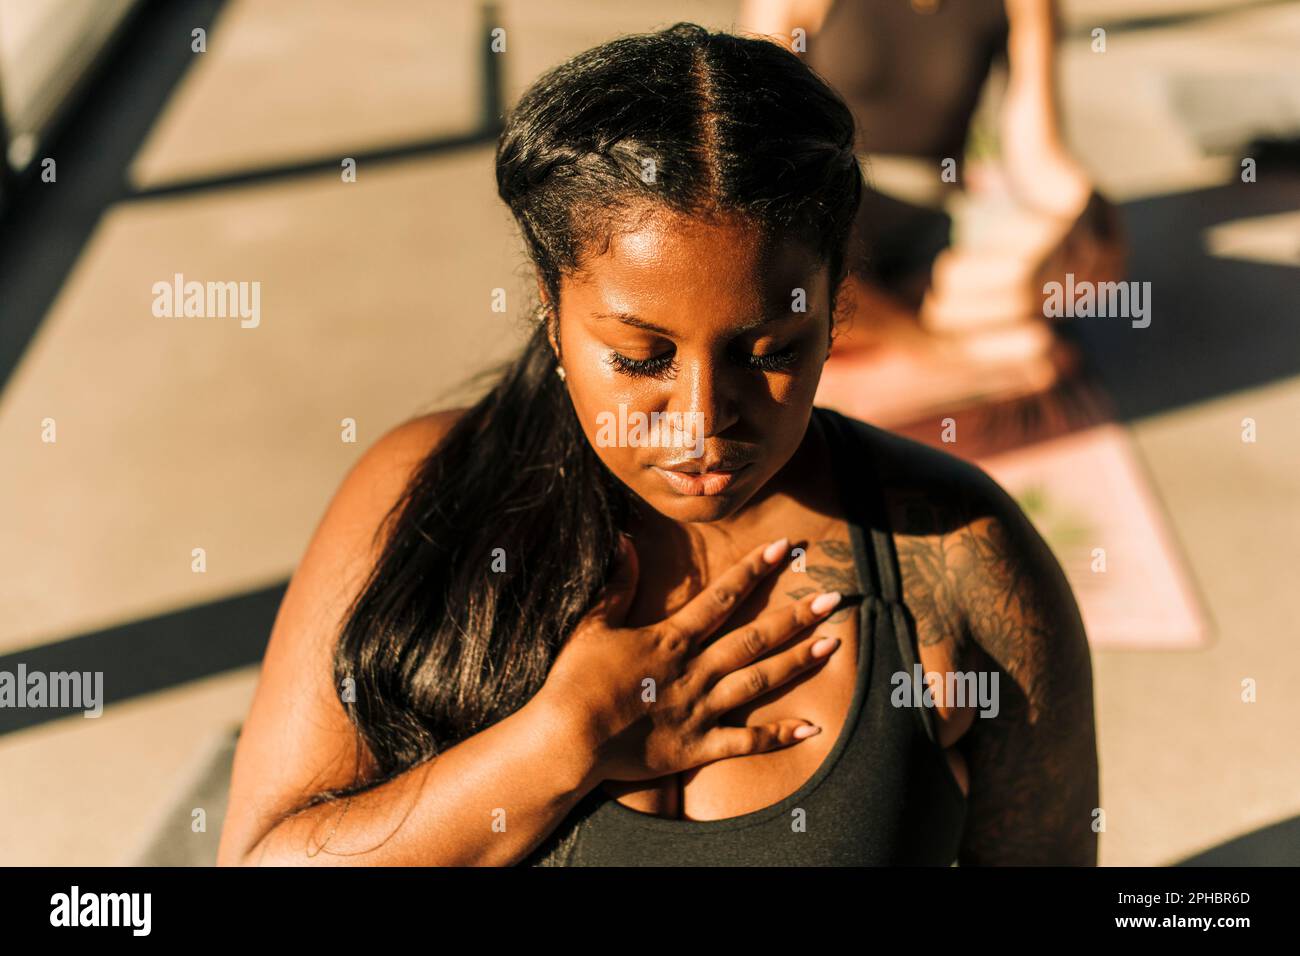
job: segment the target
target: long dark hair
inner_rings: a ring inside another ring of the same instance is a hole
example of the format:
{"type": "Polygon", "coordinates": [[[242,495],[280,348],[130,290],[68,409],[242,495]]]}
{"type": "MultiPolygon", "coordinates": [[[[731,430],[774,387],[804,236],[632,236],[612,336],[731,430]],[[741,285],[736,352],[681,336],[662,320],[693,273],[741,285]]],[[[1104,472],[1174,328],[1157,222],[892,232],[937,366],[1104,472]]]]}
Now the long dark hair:
{"type": "MultiPolygon", "coordinates": [[[[523,352],[486,396],[460,418],[420,467],[379,531],[387,539],[365,585],[349,609],[334,656],[335,686],[355,689],[343,705],[376,765],[352,786],[318,794],[307,805],[360,792],[387,781],[511,714],[538,692],[561,643],[602,590],[633,504],[631,494],[605,467],[588,443],[556,368],[545,324],[538,324],[523,352]]],[[[747,39],[681,23],[660,32],[623,37],[585,52],[540,77],[509,114],[495,155],[498,192],[518,222],[531,261],[551,303],[559,303],[559,281],[630,212],[648,205],[692,215],[742,214],[769,234],[801,236],[829,266],[834,290],[841,285],[848,234],[860,201],[863,181],[853,150],[855,122],[841,99],[793,54],[766,40],[747,39]]]]}

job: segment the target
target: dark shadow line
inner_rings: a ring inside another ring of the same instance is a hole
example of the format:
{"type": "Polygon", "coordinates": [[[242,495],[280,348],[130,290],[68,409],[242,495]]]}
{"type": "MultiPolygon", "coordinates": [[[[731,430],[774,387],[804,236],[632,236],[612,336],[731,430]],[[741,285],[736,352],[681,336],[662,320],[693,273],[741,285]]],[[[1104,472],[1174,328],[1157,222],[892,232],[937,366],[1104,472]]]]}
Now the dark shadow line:
{"type": "MultiPolygon", "coordinates": [[[[194,28],[211,29],[225,0],[147,0],[128,18],[133,30],[120,30],[89,74],[96,78],[62,109],[40,154],[56,160],[59,178],[55,185],[34,181],[40,163],[34,159],[23,176],[6,182],[0,247],[0,392],[8,381],[105,210],[124,200],[161,197],[268,181],[339,168],[340,155],[161,186],[155,189],[131,192],[126,171],[193,58],[189,39],[194,28]]],[[[501,57],[491,52],[487,34],[496,21],[496,7],[491,2],[483,5],[480,34],[483,93],[478,129],[460,135],[397,145],[357,154],[360,161],[386,162],[487,144],[499,135],[504,109],[501,57]]]]}
{"type": "MultiPolygon", "coordinates": [[[[504,82],[500,65],[501,57],[493,52],[489,41],[491,30],[499,24],[497,8],[493,2],[481,4],[479,29],[480,55],[479,69],[482,81],[479,122],[475,129],[456,135],[426,139],[352,153],[358,165],[392,162],[422,156],[432,157],[494,142],[499,136],[504,122],[504,82]]],[[[344,156],[340,154],[186,180],[133,190],[126,200],[169,197],[218,189],[253,185],[304,175],[338,171],[344,156]]]]}
{"type": "MultiPolygon", "coordinates": [[[[102,699],[96,702],[103,707],[260,662],[264,653],[288,581],[258,591],[50,643],[0,657],[0,672],[10,674],[16,685],[20,663],[27,674],[102,673],[102,699]]],[[[85,706],[73,708],[17,707],[15,702],[0,706],[0,736],[64,718],[95,720],[81,716],[85,706]]]]}
{"type": "Polygon", "coordinates": [[[492,50],[490,40],[492,30],[501,24],[496,3],[488,0],[480,6],[480,71],[483,79],[480,122],[482,129],[496,135],[504,123],[504,82],[500,65],[501,57],[492,50]]]}
{"type": "Polygon", "coordinates": [[[1300,817],[1291,817],[1235,837],[1171,864],[1177,867],[1215,867],[1244,866],[1293,867],[1300,866],[1300,817]]]}
{"type": "Polygon", "coordinates": [[[125,172],[177,84],[192,63],[191,31],[196,28],[210,29],[225,0],[157,0],[142,5],[131,19],[132,29],[118,35],[116,47],[105,51],[89,82],[60,110],[59,120],[7,200],[0,236],[0,382],[6,384],[105,211],[125,194],[125,172]],[[57,180],[48,184],[35,175],[45,157],[56,160],[57,180]]]}
{"type": "MultiPolygon", "coordinates": [[[[151,0],[139,0],[129,7],[119,22],[104,38],[102,44],[81,67],[81,73],[71,84],[62,100],[55,103],[39,132],[38,153],[50,154],[50,148],[73,122],[77,111],[91,87],[108,69],[128,33],[136,26],[151,0]]],[[[3,95],[3,83],[0,81],[0,175],[7,178],[6,189],[0,189],[0,218],[4,217],[8,205],[15,193],[40,175],[40,164],[35,161],[35,154],[22,171],[15,171],[9,162],[9,149],[12,143],[3,95]]]]}
{"type": "MultiPolygon", "coordinates": [[[[136,190],[122,197],[123,201],[165,198],[220,189],[242,187],[324,172],[339,172],[344,153],[276,166],[263,167],[209,177],[192,179],[136,190]]],[[[347,154],[347,158],[355,158],[357,165],[400,161],[421,156],[436,156],[462,149],[484,145],[495,141],[500,130],[487,129],[454,136],[416,141],[390,147],[347,154]]]]}
{"type": "Polygon", "coordinates": [[[1122,203],[1129,253],[1126,281],[1146,281],[1157,302],[1149,303],[1150,327],[1133,331],[1127,320],[1095,317],[1071,319],[1068,326],[1109,397],[1119,422],[1133,422],[1288,379],[1300,372],[1300,359],[1293,317],[1300,288],[1300,271],[1289,265],[1211,255],[1203,243],[1206,230],[1218,224],[1286,212],[1300,203],[1300,175],[1281,164],[1254,184],[1236,182],[1122,203]]]}
{"type": "MultiPolygon", "coordinates": [[[[8,129],[7,111],[5,107],[4,77],[0,75],[0,220],[3,219],[5,209],[14,188],[15,177],[9,160],[10,139],[8,129]]],[[[0,63],[0,73],[4,71],[0,63]]]]}
{"type": "Polygon", "coordinates": [[[1295,0],[1250,0],[1230,6],[1178,11],[1162,14],[1152,14],[1126,19],[1106,19],[1098,18],[1097,22],[1076,25],[1062,32],[1062,38],[1069,39],[1090,38],[1092,29],[1102,28],[1109,33],[1125,33],[1176,26],[1228,16],[1247,11],[1271,7],[1281,7],[1295,2],[1295,0]]]}

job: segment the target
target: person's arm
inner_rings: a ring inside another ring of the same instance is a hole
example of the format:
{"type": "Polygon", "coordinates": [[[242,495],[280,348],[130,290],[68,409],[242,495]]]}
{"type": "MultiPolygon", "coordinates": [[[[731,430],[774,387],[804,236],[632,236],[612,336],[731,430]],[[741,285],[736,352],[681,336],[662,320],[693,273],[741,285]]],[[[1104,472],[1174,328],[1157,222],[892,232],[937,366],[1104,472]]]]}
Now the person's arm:
{"type": "Polygon", "coordinates": [[[1005,0],[1009,23],[1008,48],[1009,79],[1000,113],[1002,162],[1011,186],[1019,199],[1040,210],[1058,216],[1077,216],[1083,209],[1092,190],[1091,178],[1072,156],[1061,138],[1055,72],[1056,15],[1052,0],[1005,0]]]}
{"type": "Polygon", "coordinates": [[[437,758],[361,795],[312,808],[281,821],[244,850],[233,845],[223,862],[249,865],[454,866],[506,866],[518,863],[549,835],[596,782],[587,775],[590,767],[559,710],[542,706],[536,697],[519,711],[440,754],[437,758]]]}
{"type": "Polygon", "coordinates": [[[959,855],[959,864],[1096,865],[1098,836],[1094,828],[1099,801],[1091,658],[1081,618],[1066,578],[1047,546],[1009,494],[980,471],[966,509],[973,519],[949,535],[951,593],[956,596],[966,631],[967,667],[998,672],[999,710],[996,717],[977,717],[958,745],[971,771],[967,823],[959,855]]]}
{"type": "Polygon", "coordinates": [[[420,418],[390,431],[362,456],[339,488],[292,579],[275,621],[256,694],[236,750],[229,806],[218,855],[219,865],[506,865],[520,861],[548,835],[593,785],[591,753],[576,740],[562,708],[541,692],[514,714],[373,790],[290,814],[314,793],[351,784],[357,769],[372,770],[372,758],[356,735],[332,682],[332,655],[346,606],[358,591],[379,550],[374,534],[417,464],[451,427],[454,412],[420,418]]]}
{"type": "Polygon", "coordinates": [[[833,0],[743,0],[736,24],[737,33],[757,35],[770,38],[788,49],[792,46],[791,32],[798,27],[803,28],[809,38],[819,31],[833,0]]]}

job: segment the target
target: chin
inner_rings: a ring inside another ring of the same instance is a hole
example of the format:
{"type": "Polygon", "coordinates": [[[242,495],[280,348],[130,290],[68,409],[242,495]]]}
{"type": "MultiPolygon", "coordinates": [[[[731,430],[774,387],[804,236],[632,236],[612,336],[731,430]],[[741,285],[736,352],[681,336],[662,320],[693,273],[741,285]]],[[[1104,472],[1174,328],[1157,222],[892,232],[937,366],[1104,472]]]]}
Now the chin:
{"type": "Polygon", "coordinates": [[[711,496],[660,496],[650,503],[658,512],[672,520],[681,523],[707,523],[723,520],[735,514],[749,498],[728,493],[711,496]]]}

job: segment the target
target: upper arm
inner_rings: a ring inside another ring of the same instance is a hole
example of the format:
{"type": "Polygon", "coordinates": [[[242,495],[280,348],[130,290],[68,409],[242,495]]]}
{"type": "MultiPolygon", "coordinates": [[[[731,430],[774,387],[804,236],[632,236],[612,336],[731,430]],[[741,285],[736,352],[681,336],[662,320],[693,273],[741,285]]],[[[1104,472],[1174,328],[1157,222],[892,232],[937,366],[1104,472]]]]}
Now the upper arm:
{"type": "Polygon", "coordinates": [[[1098,802],[1098,775],[1090,651],[1077,605],[1059,564],[1018,506],[992,479],[980,471],[968,498],[970,521],[955,532],[970,558],[971,575],[957,593],[966,632],[969,665],[998,675],[998,714],[993,717],[977,717],[959,745],[969,767],[971,779],[967,823],[960,854],[961,864],[1057,864],[1096,865],[1097,837],[1093,824],[1098,802]]]}
{"type": "Polygon", "coordinates": [[[315,792],[352,783],[356,772],[369,766],[369,756],[360,745],[333,684],[332,654],[348,608],[363,586],[384,542],[377,534],[392,506],[398,501],[413,471],[448,431],[460,412],[427,414],[396,427],[379,438],[352,467],[332,499],[290,581],[273,626],[252,706],[243,726],[236,750],[228,809],[219,852],[219,864],[238,863],[281,816],[315,792]]]}
{"type": "Polygon", "coordinates": [[[1050,550],[1011,496],[979,467],[918,442],[876,432],[905,595],[922,643],[935,659],[961,673],[987,674],[998,708],[970,708],[969,726],[955,742],[970,774],[966,824],[958,859],[963,864],[1096,864],[1097,834],[1091,829],[1099,798],[1090,652],[1080,615],[1066,578],[1050,550]]]}

